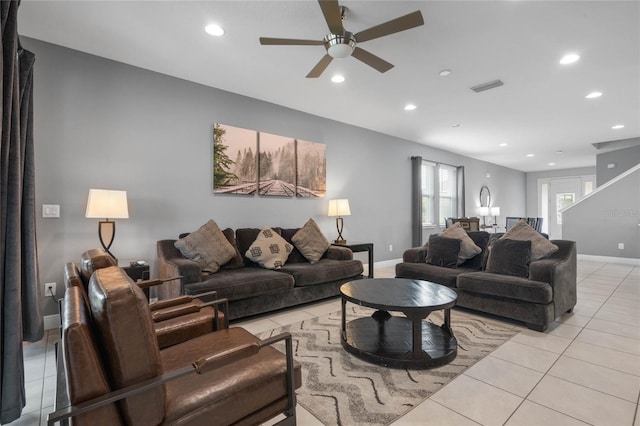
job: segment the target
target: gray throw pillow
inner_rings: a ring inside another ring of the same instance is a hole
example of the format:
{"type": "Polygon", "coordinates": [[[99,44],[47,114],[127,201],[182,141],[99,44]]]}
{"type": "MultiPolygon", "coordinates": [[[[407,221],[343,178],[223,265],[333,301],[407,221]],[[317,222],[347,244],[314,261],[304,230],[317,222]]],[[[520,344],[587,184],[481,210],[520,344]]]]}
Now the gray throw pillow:
{"type": "Polygon", "coordinates": [[[291,238],[294,245],[311,264],[315,264],[319,261],[330,246],[330,243],[323,234],[314,220],[310,218],[303,227],[298,230],[291,238]]]}
{"type": "Polygon", "coordinates": [[[427,252],[426,263],[437,266],[449,268],[456,268],[461,244],[460,240],[436,235],[430,235],[427,252]]]}
{"type": "Polygon", "coordinates": [[[452,238],[460,240],[460,251],[458,255],[458,260],[457,264],[459,265],[463,263],[467,260],[481,253],[482,249],[475,244],[473,240],[469,237],[467,233],[462,227],[461,223],[457,222],[446,229],[442,232],[441,236],[448,238],[452,238]]]}
{"type": "Polygon", "coordinates": [[[548,256],[556,252],[560,248],[545,238],[523,220],[521,220],[503,235],[502,239],[521,240],[526,240],[531,241],[531,261],[535,261],[548,256]]]}
{"type": "Polygon", "coordinates": [[[220,266],[226,263],[234,257],[235,253],[235,249],[229,242],[214,220],[210,220],[196,231],[191,233],[185,237],[178,240],[174,243],[175,247],[180,251],[185,258],[192,260],[198,263],[204,271],[215,273],[220,269],[220,266]]]}
{"type": "Polygon", "coordinates": [[[529,272],[529,265],[531,257],[531,242],[527,240],[523,241],[507,239],[504,238],[497,241],[490,246],[486,270],[488,272],[525,278],[528,278],[529,272]]]}

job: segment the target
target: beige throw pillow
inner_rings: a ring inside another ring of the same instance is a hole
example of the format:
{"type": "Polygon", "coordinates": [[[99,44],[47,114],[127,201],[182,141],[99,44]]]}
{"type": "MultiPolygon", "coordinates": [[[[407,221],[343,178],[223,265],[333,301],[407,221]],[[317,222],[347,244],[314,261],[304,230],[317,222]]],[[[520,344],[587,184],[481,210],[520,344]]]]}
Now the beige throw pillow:
{"type": "Polygon", "coordinates": [[[472,239],[468,236],[466,231],[463,229],[461,224],[458,221],[446,229],[440,236],[460,240],[460,251],[459,251],[457,264],[459,265],[465,262],[466,260],[471,258],[482,252],[482,249],[475,244],[472,239]]]}
{"type": "Polygon", "coordinates": [[[233,258],[235,254],[235,250],[218,226],[213,220],[209,220],[207,223],[194,232],[181,239],[177,240],[174,244],[177,249],[181,252],[183,256],[198,263],[204,271],[215,273],[220,269],[220,266],[226,263],[233,258]]]}
{"type": "Polygon", "coordinates": [[[263,228],[260,232],[255,240],[244,255],[251,260],[257,263],[264,268],[269,269],[280,269],[285,263],[289,255],[293,251],[293,246],[287,242],[276,232],[270,228],[263,228]]]}
{"type": "Polygon", "coordinates": [[[311,264],[315,264],[319,261],[330,246],[330,242],[326,238],[314,220],[310,218],[302,228],[301,228],[293,235],[291,239],[294,245],[311,264]]]}
{"type": "Polygon", "coordinates": [[[559,248],[558,246],[552,243],[529,225],[523,220],[521,220],[502,236],[502,239],[520,240],[522,241],[527,240],[531,241],[531,262],[535,261],[555,253],[559,248]]]}

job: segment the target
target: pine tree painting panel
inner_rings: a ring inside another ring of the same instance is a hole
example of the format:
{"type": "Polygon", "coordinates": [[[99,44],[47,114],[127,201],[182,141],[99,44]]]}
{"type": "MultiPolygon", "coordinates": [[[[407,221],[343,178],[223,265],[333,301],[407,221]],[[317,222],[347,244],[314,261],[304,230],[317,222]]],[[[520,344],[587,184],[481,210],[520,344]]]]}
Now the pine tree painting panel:
{"type": "Polygon", "coordinates": [[[296,192],[296,183],[295,140],[292,138],[260,132],[258,136],[259,157],[258,161],[259,167],[259,191],[259,195],[293,197],[296,192]]]}
{"type": "Polygon", "coordinates": [[[213,166],[213,193],[242,194],[254,195],[257,191],[258,175],[258,132],[251,130],[216,123],[214,127],[213,166]]]}
{"type": "Polygon", "coordinates": [[[301,140],[297,140],[297,178],[296,195],[299,197],[325,197],[326,193],[326,145],[324,144],[301,140]]]}

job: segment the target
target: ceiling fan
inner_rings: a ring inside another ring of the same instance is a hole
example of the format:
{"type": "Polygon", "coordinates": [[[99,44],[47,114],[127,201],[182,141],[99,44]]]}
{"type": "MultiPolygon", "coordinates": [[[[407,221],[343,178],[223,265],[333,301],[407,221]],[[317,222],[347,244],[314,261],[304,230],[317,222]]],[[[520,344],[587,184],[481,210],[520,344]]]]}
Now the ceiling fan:
{"type": "Polygon", "coordinates": [[[348,56],[352,56],[382,73],[391,69],[394,65],[367,51],[357,46],[357,44],[413,28],[425,24],[420,10],[367,29],[354,34],[344,29],[342,21],[345,17],[346,8],[339,5],[337,0],[318,0],[321,9],[330,31],[322,40],[287,39],[263,37],[259,39],[261,45],[324,45],[327,52],[308,74],[306,78],[318,78],[334,58],[344,58],[348,56]]]}

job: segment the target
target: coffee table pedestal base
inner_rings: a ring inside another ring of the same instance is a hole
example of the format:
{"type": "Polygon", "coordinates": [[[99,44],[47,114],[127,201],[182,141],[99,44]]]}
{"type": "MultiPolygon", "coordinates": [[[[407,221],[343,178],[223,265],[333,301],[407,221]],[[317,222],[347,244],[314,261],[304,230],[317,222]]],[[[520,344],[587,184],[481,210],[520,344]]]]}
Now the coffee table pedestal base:
{"type": "Polygon", "coordinates": [[[421,320],[421,349],[414,350],[414,321],[406,317],[392,316],[385,318],[375,317],[358,318],[347,323],[341,337],[342,346],[349,352],[358,357],[372,363],[395,368],[425,369],[447,364],[455,358],[457,353],[457,340],[449,331],[447,326],[438,326],[425,320],[421,320]]]}

